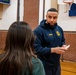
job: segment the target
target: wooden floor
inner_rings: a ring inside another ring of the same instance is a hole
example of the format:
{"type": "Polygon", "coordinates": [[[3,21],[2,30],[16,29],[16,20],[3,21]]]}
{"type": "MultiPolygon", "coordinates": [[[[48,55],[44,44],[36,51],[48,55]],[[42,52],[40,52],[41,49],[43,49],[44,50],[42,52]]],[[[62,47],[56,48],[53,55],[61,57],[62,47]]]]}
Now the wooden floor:
{"type": "Polygon", "coordinates": [[[61,75],[76,75],[76,62],[75,62],[63,61],[65,62],[61,62],[61,75]]]}

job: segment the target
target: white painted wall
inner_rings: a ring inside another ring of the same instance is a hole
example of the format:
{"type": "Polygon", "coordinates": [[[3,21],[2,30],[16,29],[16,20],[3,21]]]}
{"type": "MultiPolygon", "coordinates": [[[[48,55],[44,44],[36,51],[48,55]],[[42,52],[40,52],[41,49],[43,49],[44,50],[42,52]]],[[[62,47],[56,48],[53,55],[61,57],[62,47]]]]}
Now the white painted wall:
{"type": "Polygon", "coordinates": [[[46,14],[47,10],[51,8],[51,0],[47,0],[49,1],[45,0],[45,17],[46,19],[46,14]]]}
{"type": "MultiPolygon", "coordinates": [[[[63,3],[63,0],[58,0],[59,7],[59,11],[58,24],[62,27],[64,31],[76,31],[76,16],[74,17],[69,17],[68,14],[68,10],[65,14],[65,3],[63,3]]],[[[43,0],[40,0],[39,14],[39,24],[42,19],[43,17],[43,0]]],[[[47,0],[49,1],[45,0],[45,15],[46,17],[46,12],[51,6],[51,0],[47,0]]],[[[76,3],[76,0],[74,0],[74,3],[76,3]]]]}
{"type": "MultiPolygon", "coordinates": [[[[11,0],[11,4],[9,5],[3,5],[3,15],[1,20],[0,21],[0,30],[8,30],[8,29],[12,22],[16,21],[17,17],[16,19],[17,15],[17,0],[11,0]]],[[[62,27],[64,31],[76,31],[76,16],[74,17],[70,17],[68,16],[68,12],[64,13],[65,9],[64,8],[65,4],[61,1],[63,0],[58,0],[59,8],[59,13],[58,24],[62,27]]],[[[40,22],[43,18],[43,0],[40,0],[39,11],[39,24],[40,22]]],[[[24,9],[24,5],[22,4],[24,4],[24,0],[20,0],[20,20],[23,20],[23,14],[24,10],[22,9],[24,9]]],[[[51,0],[47,0],[49,1],[45,0],[45,16],[47,11],[51,6],[51,0]]],[[[76,3],[76,0],[74,0],[74,3],[76,3]]]]}
{"type": "MultiPolygon", "coordinates": [[[[3,12],[2,19],[0,21],[0,30],[8,30],[8,29],[11,24],[12,23],[17,20],[17,1],[19,0],[11,0],[11,4],[9,5],[3,5],[3,12]]],[[[23,20],[23,9],[24,7],[23,8],[24,4],[23,6],[24,0],[20,0],[20,20],[23,20]]]]}
{"type": "MultiPolygon", "coordinates": [[[[39,24],[40,22],[43,18],[43,0],[40,0],[39,5],[40,3],[39,8],[39,24]]],[[[45,13],[44,18],[46,15],[47,10],[51,7],[51,0],[47,0],[49,1],[45,0],[45,13]]]]}
{"type": "Polygon", "coordinates": [[[40,22],[43,18],[43,0],[38,0],[40,1],[39,4],[39,24],[40,22]]]}
{"type": "MultiPolygon", "coordinates": [[[[64,31],[76,31],[76,16],[72,17],[69,17],[68,14],[69,9],[66,13],[65,10],[65,4],[61,1],[63,0],[58,0],[59,7],[59,11],[58,24],[62,27],[64,31]]],[[[74,0],[74,3],[76,3],[76,0],[74,0]]]]}
{"type": "MultiPolygon", "coordinates": [[[[58,0],[58,4],[66,4],[62,2],[64,1],[62,0],[58,0]]],[[[75,1],[73,2],[76,3],[76,0],[72,0],[75,1]]],[[[67,0],[67,1],[71,1],[71,0],[67,0]]]]}

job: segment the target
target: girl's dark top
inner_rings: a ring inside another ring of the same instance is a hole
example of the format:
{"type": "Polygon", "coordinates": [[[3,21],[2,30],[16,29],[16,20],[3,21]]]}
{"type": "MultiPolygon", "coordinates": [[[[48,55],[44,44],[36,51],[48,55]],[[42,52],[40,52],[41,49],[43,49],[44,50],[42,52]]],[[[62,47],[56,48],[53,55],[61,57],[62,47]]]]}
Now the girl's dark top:
{"type": "MultiPolygon", "coordinates": [[[[37,57],[32,57],[32,61],[31,59],[33,66],[33,73],[32,71],[33,74],[31,75],[45,75],[45,73],[43,65],[40,59],[36,58],[37,57]]],[[[25,75],[25,67],[22,72],[22,75],[25,75]]],[[[4,55],[4,53],[3,53],[1,54],[0,55],[0,60],[4,55]]],[[[27,70],[26,74],[27,73],[26,75],[29,75],[28,70],[27,70]]]]}

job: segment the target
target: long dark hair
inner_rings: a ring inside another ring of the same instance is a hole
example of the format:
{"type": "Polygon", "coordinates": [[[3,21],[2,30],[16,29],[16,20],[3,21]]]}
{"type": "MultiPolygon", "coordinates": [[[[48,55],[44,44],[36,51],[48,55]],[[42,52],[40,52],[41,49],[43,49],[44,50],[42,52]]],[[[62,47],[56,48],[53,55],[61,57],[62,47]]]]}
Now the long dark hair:
{"type": "Polygon", "coordinates": [[[34,49],[33,45],[34,41],[34,35],[32,31],[32,30],[28,24],[28,23],[21,21],[20,22],[16,22],[12,23],[10,27],[9,28],[6,38],[5,46],[4,51],[4,53],[1,59],[0,60],[0,75],[22,75],[22,74],[25,69],[25,73],[24,74],[26,75],[28,69],[28,71],[29,75],[32,75],[32,67],[33,69],[31,58],[33,58],[31,57],[35,55],[33,53],[34,49]]]}

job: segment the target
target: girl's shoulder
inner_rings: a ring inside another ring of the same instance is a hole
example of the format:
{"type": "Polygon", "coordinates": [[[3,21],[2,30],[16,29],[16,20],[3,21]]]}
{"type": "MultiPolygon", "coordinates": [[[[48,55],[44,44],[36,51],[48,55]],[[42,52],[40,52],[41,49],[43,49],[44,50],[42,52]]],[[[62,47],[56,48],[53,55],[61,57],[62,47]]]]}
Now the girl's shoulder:
{"type": "Polygon", "coordinates": [[[43,65],[40,59],[33,57],[32,57],[33,69],[33,75],[45,75],[45,73],[43,65]]]}
{"type": "Polygon", "coordinates": [[[32,57],[32,63],[34,64],[38,64],[36,63],[41,64],[42,64],[41,60],[36,57],[32,57]]]}

